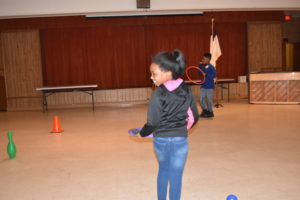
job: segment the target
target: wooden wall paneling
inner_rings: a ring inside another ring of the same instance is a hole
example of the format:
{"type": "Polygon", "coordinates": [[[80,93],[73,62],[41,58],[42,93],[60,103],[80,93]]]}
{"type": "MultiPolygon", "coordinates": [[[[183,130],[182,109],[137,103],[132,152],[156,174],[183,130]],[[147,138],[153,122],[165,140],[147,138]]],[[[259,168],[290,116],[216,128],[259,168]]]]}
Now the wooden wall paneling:
{"type": "Polygon", "coordinates": [[[190,86],[190,87],[195,98],[197,102],[199,102],[200,94],[200,86],[194,85],[190,86]]]}
{"type": "Polygon", "coordinates": [[[89,77],[87,75],[88,71],[87,60],[87,44],[86,40],[87,36],[86,34],[86,30],[82,29],[57,29],[53,30],[42,30],[41,34],[43,61],[43,69],[44,85],[47,86],[75,85],[87,84],[91,84],[89,77]]]}
{"type": "MultiPolygon", "coordinates": [[[[229,84],[230,90],[230,99],[243,99],[248,98],[248,83],[231,83],[229,84]]],[[[222,92],[221,88],[218,89],[219,95],[219,99],[222,100],[227,101],[228,97],[228,91],[227,89],[223,89],[223,100],[222,97],[222,92]]],[[[216,91],[214,97],[216,100],[216,91]]],[[[227,87],[228,87],[226,83],[224,86],[227,87]]]]}
{"type": "MultiPolygon", "coordinates": [[[[44,85],[51,85],[88,84],[97,83],[102,89],[107,88],[141,87],[150,86],[149,75],[149,67],[151,56],[161,50],[170,50],[178,48],[183,50],[187,58],[188,65],[197,65],[203,53],[209,50],[210,19],[213,14],[215,18],[217,30],[223,53],[218,63],[218,74],[220,78],[234,78],[238,75],[244,75],[247,70],[247,56],[243,56],[247,53],[245,41],[246,33],[246,22],[253,21],[268,21],[273,20],[282,21],[282,12],[207,12],[202,16],[183,16],[123,18],[99,19],[87,19],[83,16],[22,19],[0,20],[0,30],[37,28],[41,30],[41,44],[42,48],[44,85]],[[133,76],[137,79],[129,79],[133,76]]],[[[147,90],[120,90],[123,92],[112,92],[112,90],[104,90],[105,95],[98,97],[99,91],[96,96],[101,100],[135,99],[133,91],[144,98],[144,94],[152,94],[147,90]]],[[[76,103],[90,101],[83,95],[75,93],[70,95],[73,100],[69,100],[69,94],[62,95],[65,101],[59,102],[60,96],[55,98],[56,103],[76,103]]],[[[27,94],[9,97],[15,98],[12,104],[20,107],[29,103],[22,100],[27,94]]],[[[231,84],[233,95],[242,87],[231,84]]],[[[35,97],[38,102],[40,97],[34,96],[27,99],[32,102],[35,97]]],[[[273,31],[270,27],[268,33],[273,31]]],[[[24,35],[25,41],[29,40],[24,35]]]]}
{"type": "Polygon", "coordinates": [[[0,111],[6,111],[7,109],[7,102],[5,83],[4,76],[0,76],[0,111]]]}
{"type": "MultiPolygon", "coordinates": [[[[4,72],[3,57],[1,45],[0,48],[0,76],[4,76],[4,72]]],[[[2,44],[1,39],[2,41],[1,37],[2,39],[1,31],[0,33],[0,45],[2,44]]]]}
{"type": "MultiPolygon", "coordinates": [[[[199,62],[199,55],[197,59],[194,55],[198,53],[195,47],[197,46],[196,37],[196,32],[200,29],[195,27],[195,30],[193,30],[194,25],[182,24],[163,24],[165,25],[157,24],[151,24],[147,26],[147,35],[146,46],[148,57],[150,58],[154,56],[158,53],[164,51],[171,51],[175,49],[181,50],[184,54],[188,65],[197,65],[199,62]]],[[[202,42],[197,43],[202,45],[202,42]]]]}
{"type": "Polygon", "coordinates": [[[146,60],[144,52],[145,47],[143,42],[144,40],[143,28],[137,26],[123,27],[117,27],[106,26],[99,28],[73,29],[62,30],[46,30],[42,31],[43,54],[43,61],[45,85],[65,85],[88,84],[98,84],[100,88],[114,88],[141,87],[150,85],[147,75],[148,63],[146,67],[145,59],[146,60]],[[63,34],[63,36],[52,38],[52,31],[56,35],[63,34]],[[53,79],[55,73],[58,80],[53,79]],[[56,42],[56,46],[52,45],[56,42]],[[61,63],[56,63],[60,60],[61,63]]]}
{"type": "Polygon", "coordinates": [[[64,58],[64,54],[60,52],[65,52],[64,45],[64,41],[62,31],[64,30],[60,29],[54,29],[52,30],[46,30],[48,31],[42,30],[40,31],[41,45],[42,53],[41,51],[42,56],[43,76],[43,85],[46,86],[55,86],[64,85],[64,81],[69,81],[69,73],[65,73],[64,71],[65,67],[64,58]],[[60,80],[62,75],[60,74],[64,74],[64,80],[60,80]]]}
{"type": "Polygon", "coordinates": [[[73,94],[72,93],[73,100],[73,104],[79,104],[90,103],[88,104],[92,103],[92,99],[91,96],[85,93],[81,92],[72,92],[73,94]]]}
{"type": "Polygon", "coordinates": [[[7,102],[7,111],[16,111],[33,110],[40,110],[41,108],[41,98],[39,97],[14,97],[12,98],[8,97],[7,102]]]}
{"type": "Polygon", "coordinates": [[[7,104],[6,89],[5,84],[4,69],[2,56],[2,52],[1,43],[2,45],[1,38],[1,33],[0,35],[0,111],[6,111],[7,109],[7,104]]]}
{"type": "Polygon", "coordinates": [[[246,23],[216,23],[217,32],[222,52],[222,55],[217,62],[217,74],[219,78],[232,78],[237,79],[238,76],[245,75],[247,74],[247,31],[246,23]]]}
{"type": "MultiPolygon", "coordinates": [[[[185,55],[187,66],[197,66],[201,60],[203,53],[206,52],[209,47],[209,41],[210,31],[209,24],[167,24],[163,25],[157,24],[149,25],[147,31],[149,35],[147,39],[147,49],[149,49],[149,57],[153,56],[157,53],[163,51],[171,51],[175,49],[180,49],[185,55]]],[[[191,70],[189,74],[191,78],[195,79],[199,79],[198,72],[195,70],[191,70]]]]}
{"type": "Polygon", "coordinates": [[[140,87],[151,86],[151,82],[148,75],[149,67],[150,63],[148,58],[146,58],[145,49],[147,48],[145,45],[145,40],[148,40],[145,37],[145,31],[144,26],[114,26],[112,31],[113,45],[113,49],[114,61],[113,68],[114,72],[114,76],[113,78],[116,83],[116,88],[140,87]]]}
{"type": "Polygon", "coordinates": [[[102,26],[100,27],[92,27],[86,30],[87,32],[86,62],[90,83],[97,83],[99,86],[99,88],[110,88],[117,86],[115,75],[116,77],[115,72],[113,67],[114,63],[113,46],[113,38],[112,34],[113,30],[111,26],[102,26]]]}
{"type": "Polygon", "coordinates": [[[87,46],[87,42],[86,41],[87,35],[87,31],[84,29],[73,28],[71,29],[64,29],[63,31],[64,51],[69,53],[64,53],[64,73],[68,73],[69,80],[70,81],[63,84],[67,85],[75,85],[90,84],[89,82],[89,78],[87,73],[86,58],[87,50],[86,52],[87,46]]]}
{"type": "MultiPolygon", "coordinates": [[[[74,93],[76,92],[59,92],[61,93],[56,93],[48,97],[47,100],[49,106],[54,105],[73,105],[74,103],[74,93]]],[[[77,98],[75,99],[78,99],[78,96],[76,96],[77,98]]],[[[84,101],[83,103],[85,103],[84,101]]]]}
{"type": "Polygon", "coordinates": [[[282,71],[282,22],[248,22],[248,62],[249,72],[273,71],[282,71]]]}
{"type": "MultiPolygon", "coordinates": [[[[222,52],[222,55],[219,59],[217,63],[217,76],[220,78],[233,78],[237,79],[238,76],[247,74],[247,66],[246,59],[247,55],[246,40],[246,27],[245,23],[217,23],[215,24],[222,52]]],[[[187,49],[187,59],[189,65],[198,65],[199,61],[201,61],[203,53],[209,52],[209,48],[211,29],[211,24],[208,23],[204,24],[200,24],[197,26],[193,25],[192,29],[187,31],[194,34],[186,38],[186,41],[190,41],[190,43],[195,45],[187,49]]],[[[192,78],[198,77],[197,72],[192,74],[192,78]]]]}
{"type": "MultiPolygon", "coordinates": [[[[44,85],[51,86],[85,84],[98,84],[102,89],[116,88],[139,87],[150,86],[151,82],[149,79],[149,66],[152,56],[161,51],[170,51],[177,48],[183,51],[186,55],[187,65],[198,65],[204,52],[209,51],[210,23],[204,24],[150,24],[142,26],[108,26],[81,28],[75,28],[42,30],[41,35],[43,58],[43,67],[44,85]]],[[[220,31],[219,35],[223,54],[218,65],[218,76],[221,78],[235,78],[246,73],[246,61],[245,23],[237,23],[230,26],[227,24],[222,24],[218,25],[220,31]]],[[[197,72],[193,72],[192,78],[198,77],[197,72]]]]}
{"type": "Polygon", "coordinates": [[[1,32],[1,41],[2,55],[4,67],[6,85],[6,89],[8,101],[8,110],[22,109],[31,108],[36,108],[36,109],[41,107],[41,94],[35,89],[42,86],[41,65],[40,45],[39,32],[38,30],[26,30],[22,31],[17,31],[1,32]]]}
{"type": "Polygon", "coordinates": [[[239,90],[238,94],[240,95],[240,98],[245,98],[243,99],[248,98],[249,98],[249,83],[238,83],[239,90]]]}
{"type": "MultiPolygon", "coordinates": [[[[240,98],[241,94],[240,96],[239,91],[240,87],[238,87],[238,84],[234,83],[230,84],[229,83],[230,91],[229,89],[230,93],[230,98],[235,99],[240,98]]],[[[228,90],[224,89],[223,90],[223,100],[227,100],[228,96],[228,90]]],[[[229,86],[225,85],[223,86],[227,87],[229,86]]]]}
{"type": "Polygon", "coordinates": [[[204,51],[209,48],[209,38],[210,30],[208,24],[165,24],[163,25],[150,25],[148,30],[149,34],[149,38],[147,38],[147,46],[150,50],[150,55],[152,56],[161,51],[170,51],[176,49],[180,49],[184,53],[186,57],[187,65],[198,65],[204,51]],[[207,40],[204,39],[207,38],[207,40]]]}

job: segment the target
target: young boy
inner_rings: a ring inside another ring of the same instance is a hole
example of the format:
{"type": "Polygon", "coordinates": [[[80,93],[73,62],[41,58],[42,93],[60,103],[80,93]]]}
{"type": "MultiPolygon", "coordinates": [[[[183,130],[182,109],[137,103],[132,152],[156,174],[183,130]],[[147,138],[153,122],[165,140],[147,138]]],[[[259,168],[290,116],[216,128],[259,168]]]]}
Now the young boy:
{"type": "Polygon", "coordinates": [[[202,61],[199,66],[199,68],[203,70],[204,74],[203,74],[206,78],[205,84],[204,82],[201,87],[200,102],[202,109],[202,113],[200,114],[200,118],[201,117],[207,118],[214,117],[213,110],[213,99],[214,83],[214,79],[216,76],[216,71],[213,65],[210,64],[211,56],[211,54],[209,53],[205,53],[203,56],[202,61]]]}

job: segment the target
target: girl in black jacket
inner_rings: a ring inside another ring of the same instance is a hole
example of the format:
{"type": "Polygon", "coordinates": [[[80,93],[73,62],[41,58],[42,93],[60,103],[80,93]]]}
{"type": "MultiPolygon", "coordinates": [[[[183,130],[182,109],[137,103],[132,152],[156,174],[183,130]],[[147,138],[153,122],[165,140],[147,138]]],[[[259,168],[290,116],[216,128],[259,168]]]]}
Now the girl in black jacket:
{"type": "Polygon", "coordinates": [[[143,137],[147,136],[153,133],[154,148],[159,162],[159,170],[157,180],[157,190],[158,200],[166,200],[168,184],[170,185],[169,194],[170,200],[180,200],[182,180],[182,176],[188,151],[188,142],[187,133],[190,128],[197,122],[199,114],[195,102],[194,97],[191,91],[181,78],[184,74],[185,68],[185,61],[184,56],[181,51],[175,50],[172,52],[163,52],[156,55],[153,59],[150,67],[151,79],[158,88],[153,93],[148,110],[147,122],[139,134],[143,137]]]}

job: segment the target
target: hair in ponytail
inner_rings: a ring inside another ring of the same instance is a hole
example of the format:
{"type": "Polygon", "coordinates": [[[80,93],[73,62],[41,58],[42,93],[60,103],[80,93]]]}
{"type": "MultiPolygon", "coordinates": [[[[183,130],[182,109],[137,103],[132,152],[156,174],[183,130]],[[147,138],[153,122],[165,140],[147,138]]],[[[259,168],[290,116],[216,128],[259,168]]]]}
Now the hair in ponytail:
{"type": "Polygon", "coordinates": [[[185,71],[185,59],[183,54],[180,50],[176,49],[174,51],[170,52],[161,52],[157,54],[153,57],[152,62],[159,65],[162,71],[171,71],[173,80],[174,80],[183,76],[185,71]]]}

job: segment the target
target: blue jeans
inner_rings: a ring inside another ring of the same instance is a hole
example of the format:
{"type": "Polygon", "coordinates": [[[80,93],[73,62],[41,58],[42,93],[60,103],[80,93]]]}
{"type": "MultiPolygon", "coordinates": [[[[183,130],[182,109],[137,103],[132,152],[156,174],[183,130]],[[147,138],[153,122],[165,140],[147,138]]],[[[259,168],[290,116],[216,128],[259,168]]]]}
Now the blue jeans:
{"type": "Polygon", "coordinates": [[[209,89],[201,88],[200,101],[201,106],[203,110],[207,110],[211,112],[213,111],[213,90],[215,89],[209,89]]]}
{"type": "Polygon", "coordinates": [[[158,200],[166,200],[167,196],[168,182],[169,184],[169,196],[170,200],[180,200],[181,193],[182,179],[183,172],[188,152],[188,137],[154,137],[154,149],[156,153],[159,163],[159,170],[157,180],[157,190],[158,200]]]}

